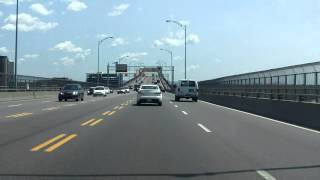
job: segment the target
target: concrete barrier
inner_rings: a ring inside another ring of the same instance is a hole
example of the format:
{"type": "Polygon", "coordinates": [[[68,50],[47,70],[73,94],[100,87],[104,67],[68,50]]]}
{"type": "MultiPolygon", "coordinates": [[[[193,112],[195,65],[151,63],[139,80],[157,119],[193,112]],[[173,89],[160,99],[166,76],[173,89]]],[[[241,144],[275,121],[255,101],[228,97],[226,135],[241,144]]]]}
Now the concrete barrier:
{"type": "Polygon", "coordinates": [[[244,98],[232,96],[216,95],[210,95],[200,94],[200,99],[205,101],[224,106],[240,110],[267,117],[275,119],[281,121],[297,125],[313,129],[320,130],[320,105],[318,104],[297,102],[283,101],[266,99],[248,98],[244,98]]]}
{"type": "Polygon", "coordinates": [[[44,98],[51,98],[57,97],[58,93],[57,91],[24,91],[22,92],[0,92],[0,102],[12,101],[25,100],[37,99],[44,98]]]}

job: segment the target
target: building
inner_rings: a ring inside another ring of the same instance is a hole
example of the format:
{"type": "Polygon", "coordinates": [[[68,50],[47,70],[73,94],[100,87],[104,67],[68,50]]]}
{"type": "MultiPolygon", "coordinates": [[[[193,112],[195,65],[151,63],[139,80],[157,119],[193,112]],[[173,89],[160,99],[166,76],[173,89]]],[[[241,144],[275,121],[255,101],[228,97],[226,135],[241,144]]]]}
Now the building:
{"type": "Polygon", "coordinates": [[[11,81],[12,83],[13,81],[14,67],[14,63],[9,61],[8,57],[6,56],[0,56],[0,87],[8,87],[11,81]]]}

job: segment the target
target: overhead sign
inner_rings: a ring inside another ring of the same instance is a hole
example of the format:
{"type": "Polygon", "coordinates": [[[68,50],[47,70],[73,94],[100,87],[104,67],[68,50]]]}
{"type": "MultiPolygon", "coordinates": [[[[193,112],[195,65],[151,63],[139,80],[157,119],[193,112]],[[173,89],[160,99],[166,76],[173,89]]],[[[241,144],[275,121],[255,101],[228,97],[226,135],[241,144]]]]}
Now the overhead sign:
{"type": "Polygon", "coordinates": [[[116,72],[127,72],[127,64],[116,64],[116,72]]]}

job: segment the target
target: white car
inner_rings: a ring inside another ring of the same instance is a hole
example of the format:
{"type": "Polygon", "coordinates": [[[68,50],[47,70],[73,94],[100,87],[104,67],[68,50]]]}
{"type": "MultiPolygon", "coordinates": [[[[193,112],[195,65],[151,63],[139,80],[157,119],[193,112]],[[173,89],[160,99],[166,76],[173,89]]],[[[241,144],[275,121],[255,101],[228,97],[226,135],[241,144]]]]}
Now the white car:
{"type": "Polygon", "coordinates": [[[95,88],[93,92],[93,96],[107,96],[107,91],[105,87],[103,86],[99,86],[95,87],[95,88]]]}
{"type": "Polygon", "coordinates": [[[109,87],[105,87],[106,93],[109,94],[111,93],[111,91],[109,87]]]}
{"type": "Polygon", "coordinates": [[[137,105],[139,105],[143,103],[156,103],[160,106],[162,106],[162,94],[160,89],[158,85],[141,85],[141,86],[138,92],[137,97],[137,105]]]}
{"type": "Polygon", "coordinates": [[[197,81],[189,80],[179,80],[175,86],[175,101],[180,101],[181,98],[191,99],[195,102],[199,101],[198,100],[198,90],[199,90],[197,81]]]}

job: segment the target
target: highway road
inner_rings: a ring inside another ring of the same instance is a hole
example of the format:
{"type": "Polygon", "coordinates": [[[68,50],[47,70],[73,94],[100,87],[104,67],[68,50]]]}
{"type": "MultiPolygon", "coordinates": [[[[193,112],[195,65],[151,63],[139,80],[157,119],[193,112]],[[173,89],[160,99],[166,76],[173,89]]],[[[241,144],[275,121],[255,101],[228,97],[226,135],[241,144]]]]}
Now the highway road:
{"type": "Polygon", "coordinates": [[[281,123],[265,118],[203,102],[174,102],[173,94],[165,93],[162,107],[150,105],[136,106],[135,101],[136,92],[124,95],[111,95],[107,97],[86,97],[84,102],[57,102],[57,99],[45,99],[0,103],[0,179],[170,179],[210,179],[225,180],[229,179],[262,180],[288,179],[295,180],[320,178],[320,133],[281,123]]]}

